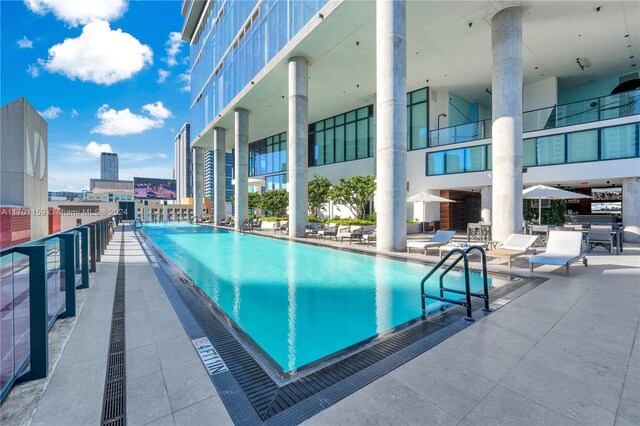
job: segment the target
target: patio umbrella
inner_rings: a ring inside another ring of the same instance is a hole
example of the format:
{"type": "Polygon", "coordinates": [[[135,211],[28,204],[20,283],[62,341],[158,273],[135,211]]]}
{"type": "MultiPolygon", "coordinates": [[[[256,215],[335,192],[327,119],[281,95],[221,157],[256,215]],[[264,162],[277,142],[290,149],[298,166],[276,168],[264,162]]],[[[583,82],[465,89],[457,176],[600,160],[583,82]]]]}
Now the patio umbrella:
{"type": "Polygon", "coordinates": [[[538,185],[528,188],[523,191],[523,199],[538,199],[539,210],[538,219],[538,224],[541,224],[541,200],[546,199],[550,200],[559,199],[591,198],[591,196],[581,194],[556,188],[543,185],[538,185]]]}
{"type": "MultiPolygon", "coordinates": [[[[410,202],[423,202],[423,222],[427,222],[424,220],[426,215],[425,211],[426,207],[426,203],[433,202],[445,202],[454,203],[457,201],[452,200],[425,192],[421,192],[408,198],[407,201],[410,202]]],[[[424,225],[423,227],[423,233],[424,231],[424,225]]]]}

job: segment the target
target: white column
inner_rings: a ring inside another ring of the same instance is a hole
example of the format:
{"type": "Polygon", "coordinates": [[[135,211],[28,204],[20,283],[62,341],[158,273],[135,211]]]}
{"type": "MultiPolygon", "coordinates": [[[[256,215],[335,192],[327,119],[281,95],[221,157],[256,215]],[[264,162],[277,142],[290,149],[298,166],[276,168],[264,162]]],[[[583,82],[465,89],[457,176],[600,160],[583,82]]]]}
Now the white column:
{"type": "Polygon", "coordinates": [[[481,189],[481,221],[486,222],[491,222],[492,218],[492,186],[482,186],[481,189]]]}
{"type": "Polygon", "coordinates": [[[376,136],[376,162],[377,184],[376,204],[377,214],[377,247],[385,250],[402,251],[406,249],[407,216],[406,165],[406,0],[376,0],[376,7],[376,136]]]}
{"type": "Polygon", "coordinates": [[[167,201],[163,201],[162,211],[163,213],[162,221],[165,222],[169,222],[168,211],[167,201]]]}
{"type": "Polygon", "coordinates": [[[308,219],[308,91],[308,61],[302,57],[293,57],[289,61],[288,139],[288,168],[287,172],[288,178],[289,208],[289,237],[304,237],[308,219]]]}
{"type": "Polygon", "coordinates": [[[222,220],[226,218],[226,199],[225,146],[225,129],[217,127],[214,130],[214,186],[213,190],[214,194],[213,207],[213,212],[214,224],[219,225],[222,220]]]}
{"type": "Polygon", "coordinates": [[[625,228],[624,231],[624,241],[637,243],[640,242],[640,177],[632,177],[623,180],[622,191],[622,222],[625,228]]]}
{"type": "Polygon", "coordinates": [[[204,149],[196,147],[192,149],[193,163],[193,203],[194,221],[202,220],[202,203],[204,195],[204,149]]]}
{"type": "Polygon", "coordinates": [[[249,112],[244,109],[235,109],[235,132],[234,136],[235,148],[234,168],[235,178],[235,229],[239,230],[241,225],[248,217],[248,118],[249,112]]]}
{"type": "Polygon", "coordinates": [[[493,61],[492,78],[492,112],[493,116],[492,137],[492,160],[493,164],[492,179],[492,230],[493,240],[504,241],[511,233],[520,233],[523,224],[522,169],[522,9],[518,7],[509,7],[498,12],[491,20],[493,61]]]}

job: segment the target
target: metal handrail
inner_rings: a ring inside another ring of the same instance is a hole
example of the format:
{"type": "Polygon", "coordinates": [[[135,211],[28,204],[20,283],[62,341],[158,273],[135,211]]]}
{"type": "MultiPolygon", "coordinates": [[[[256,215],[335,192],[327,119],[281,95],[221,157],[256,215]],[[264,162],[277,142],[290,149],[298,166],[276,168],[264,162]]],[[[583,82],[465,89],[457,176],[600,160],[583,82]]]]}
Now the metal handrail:
{"type": "MultiPolygon", "coordinates": [[[[470,292],[471,296],[472,296],[484,299],[484,306],[483,310],[486,312],[490,312],[489,303],[488,284],[486,260],[486,252],[481,246],[473,245],[464,250],[467,255],[472,251],[476,250],[480,252],[481,256],[482,269],[483,287],[483,294],[470,292]]],[[[444,291],[447,291],[460,294],[465,294],[460,290],[444,287],[443,283],[443,279],[446,274],[457,265],[462,258],[462,255],[448,266],[446,270],[441,274],[439,279],[440,283],[440,288],[441,298],[443,295],[444,291]]]]}
{"type": "Polygon", "coordinates": [[[421,281],[421,290],[422,318],[426,319],[426,298],[466,307],[466,320],[473,322],[471,296],[484,299],[484,311],[490,312],[489,304],[488,283],[486,265],[486,253],[480,246],[472,246],[464,250],[459,248],[455,248],[449,251],[421,281]],[[471,292],[470,286],[468,253],[473,250],[479,250],[482,258],[483,276],[483,294],[471,292]],[[443,277],[461,261],[463,259],[464,265],[465,291],[444,287],[443,282],[443,277]],[[439,286],[440,296],[433,296],[425,293],[425,283],[446,261],[456,253],[460,256],[440,274],[439,281],[439,286]],[[443,296],[445,291],[465,295],[464,301],[450,299],[443,296]]]}

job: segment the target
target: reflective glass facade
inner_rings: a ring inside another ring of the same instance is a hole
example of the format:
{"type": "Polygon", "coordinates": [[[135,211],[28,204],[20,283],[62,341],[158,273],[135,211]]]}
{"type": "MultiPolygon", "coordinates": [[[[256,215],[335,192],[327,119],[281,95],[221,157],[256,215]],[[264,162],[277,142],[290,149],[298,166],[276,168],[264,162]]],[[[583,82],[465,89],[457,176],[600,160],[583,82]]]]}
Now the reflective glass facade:
{"type": "Polygon", "coordinates": [[[190,47],[191,71],[191,123],[193,134],[199,134],[204,128],[251,80],[300,30],[326,4],[327,0],[309,0],[299,1],[277,0],[246,0],[240,1],[225,0],[221,1],[209,1],[203,12],[202,20],[196,30],[190,47]]]}
{"type": "MultiPolygon", "coordinates": [[[[628,158],[640,157],[640,144],[639,140],[640,124],[636,123],[626,125],[526,139],[523,142],[523,166],[528,167],[628,158]]],[[[491,170],[491,145],[481,145],[477,146],[426,153],[426,175],[429,176],[460,173],[491,170]]]]}
{"type": "MultiPolygon", "coordinates": [[[[214,155],[213,151],[205,150],[204,165],[204,196],[213,199],[214,195],[214,155]]],[[[233,153],[225,153],[225,201],[230,202],[231,198],[234,194],[234,188],[232,183],[233,175],[233,153]]]]}

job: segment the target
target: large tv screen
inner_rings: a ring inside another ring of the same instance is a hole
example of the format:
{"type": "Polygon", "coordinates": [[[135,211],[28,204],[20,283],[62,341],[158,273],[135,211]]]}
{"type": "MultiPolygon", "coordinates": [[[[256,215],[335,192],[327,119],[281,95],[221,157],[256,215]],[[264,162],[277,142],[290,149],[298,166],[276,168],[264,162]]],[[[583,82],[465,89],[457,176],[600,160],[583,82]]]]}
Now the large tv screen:
{"type": "Polygon", "coordinates": [[[151,199],[172,200],[176,200],[176,180],[172,179],[164,179],[150,178],[134,177],[134,197],[137,199],[151,199]]]}

